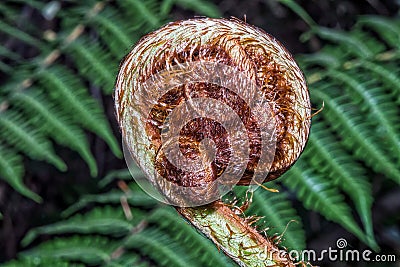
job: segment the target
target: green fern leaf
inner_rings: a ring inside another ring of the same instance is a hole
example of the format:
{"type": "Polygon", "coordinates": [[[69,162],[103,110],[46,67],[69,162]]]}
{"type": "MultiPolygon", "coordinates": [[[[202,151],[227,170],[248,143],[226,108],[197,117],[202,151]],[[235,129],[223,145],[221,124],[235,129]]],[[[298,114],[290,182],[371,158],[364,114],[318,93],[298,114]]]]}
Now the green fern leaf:
{"type": "Polygon", "coordinates": [[[17,260],[13,260],[1,265],[3,267],[39,267],[43,266],[60,267],[85,267],[85,265],[83,264],[73,263],[66,261],[65,261],[58,259],[52,259],[36,257],[26,257],[28,258],[24,258],[17,260]]]}
{"type": "Polygon", "coordinates": [[[123,180],[128,181],[136,178],[143,177],[144,177],[144,174],[142,170],[135,164],[130,164],[129,168],[117,170],[113,170],[108,173],[104,176],[99,183],[99,187],[104,187],[111,183],[112,182],[117,179],[119,180],[123,180]]]}
{"type": "Polygon", "coordinates": [[[43,136],[43,133],[29,125],[22,116],[12,111],[0,113],[0,135],[2,138],[33,159],[46,161],[52,164],[62,171],[64,171],[68,168],[65,164],[53,151],[51,143],[43,136]]]}
{"type": "Polygon", "coordinates": [[[8,35],[16,38],[28,44],[37,48],[45,50],[46,46],[40,41],[29,34],[21,30],[14,26],[12,26],[8,24],[1,20],[0,21],[0,32],[2,32],[8,35]]]}
{"type": "Polygon", "coordinates": [[[387,18],[381,16],[371,15],[365,15],[360,17],[357,21],[357,26],[366,26],[374,30],[390,45],[395,48],[400,48],[400,25],[399,21],[387,18]]]}
{"type": "Polygon", "coordinates": [[[312,99],[326,102],[325,103],[325,108],[322,115],[329,123],[340,135],[343,139],[343,145],[353,152],[356,157],[364,162],[377,172],[382,173],[396,182],[400,184],[400,172],[395,164],[392,163],[387,153],[384,152],[373,134],[373,131],[369,122],[366,122],[364,116],[354,109],[354,105],[348,103],[351,101],[345,96],[337,96],[333,97],[324,92],[326,88],[334,88],[326,84],[325,89],[321,86],[318,90],[311,91],[312,99]]]}
{"type": "Polygon", "coordinates": [[[323,39],[336,43],[342,44],[352,53],[358,57],[363,58],[370,58],[374,55],[374,51],[371,51],[370,47],[361,40],[357,38],[349,33],[328,28],[322,27],[318,27],[313,29],[317,35],[323,39]]]}
{"type": "Polygon", "coordinates": [[[299,160],[284,176],[282,179],[283,183],[294,192],[306,208],[314,210],[320,213],[328,220],[330,220],[340,224],[347,230],[352,233],[365,243],[375,250],[378,248],[376,243],[364,234],[352,217],[350,207],[344,202],[344,198],[330,180],[327,179],[322,176],[312,172],[310,168],[299,160]]]}
{"type": "Polygon", "coordinates": [[[311,17],[296,1],[292,0],[279,0],[279,2],[285,5],[291,9],[294,12],[305,22],[312,28],[317,27],[317,24],[311,17]]]}
{"type": "Polygon", "coordinates": [[[209,17],[218,18],[222,16],[216,5],[208,1],[198,0],[172,0],[175,4],[187,9],[197,12],[199,14],[209,17]]]}
{"type": "Polygon", "coordinates": [[[120,0],[121,5],[125,8],[134,11],[136,15],[140,14],[140,17],[146,21],[151,27],[153,29],[163,24],[163,22],[157,14],[156,8],[158,4],[156,1],[152,1],[146,0],[147,1],[135,0],[128,0],[122,1],[120,0]]]}
{"type": "Polygon", "coordinates": [[[20,258],[36,258],[39,260],[57,260],[78,262],[90,265],[98,265],[106,262],[110,260],[113,251],[118,248],[118,243],[103,237],[95,236],[73,236],[75,237],[63,238],[55,238],[39,245],[29,250],[20,253],[20,258]]]}
{"type": "Polygon", "coordinates": [[[83,86],[69,70],[63,67],[57,66],[53,66],[52,68],[44,71],[39,74],[39,81],[45,89],[49,92],[50,96],[73,117],[75,121],[87,129],[95,133],[105,140],[116,156],[121,157],[122,153],[106,119],[99,105],[87,93],[83,86]]]}
{"type": "Polygon", "coordinates": [[[154,207],[157,202],[155,199],[149,196],[145,193],[134,183],[130,183],[129,186],[130,190],[126,193],[120,190],[115,189],[103,194],[97,194],[85,195],[81,197],[78,201],[62,212],[62,217],[67,217],[76,212],[84,208],[90,204],[119,204],[122,197],[126,197],[127,202],[131,205],[135,207],[154,207]]]}
{"type": "Polygon", "coordinates": [[[92,18],[90,22],[93,26],[99,33],[104,42],[110,50],[110,51],[115,57],[119,59],[128,53],[128,49],[132,46],[132,44],[141,37],[137,34],[137,27],[134,25],[129,25],[131,21],[127,22],[122,20],[118,15],[118,11],[112,8],[108,8],[96,16],[92,18]]]}
{"type": "Polygon", "coordinates": [[[374,62],[370,61],[362,61],[361,63],[357,65],[359,68],[364,69],[370,71],[375,75],[377,79],[386,85],[385,88],[389,90],[389,92],[392,92],[393,96],[391,97],[398,97],[400,94],[400,80],[399,76],[398,67],[396,66],[392,66],[388,67],[382,64],[378,64],[374,62]]]}
{"type": "Polygon", "coordinates": [[[130,236],[124,243],[124,248],[134,249],[144,255],[156,262],[158,266],[172,266],[176,267],[197,266],[195,259],[188,257],[191,255],[180,242],[176,242],[162,232],[156,229],[148,229],[130,236]]]}
{"type": "Polygon", "coordinates": [[[143,176],[144,175],[142,171],[137,167],[135,169],[131,168],[129,169],[113,170],[106,174],[108,175],[104,176],[99,183],[100,188],[101,187],[104,187],[111,183],[112,182],[117,179],[120,180],[126,180],[124,181],[132,180],[132,176],[136,175],[141,176],[143,176]],[[134,172],[132,175],[131,172],[134,172]]]}
{"type": "Polygon", "coordinates": [[[101,266],[114,267],[125,267],[129,266],[140,267],[148,267],[152,266],[151,263],[150,263],[146,261],[142,261],[139,255],[135,254],[130,251],[129,252],[121,255],[117,257],[112,258],[112,260],[101,266]]]}
{"type": "Polygon", "coordinates": [[[328,73],[329,76],[345,85],[345,89],[349,94],[353,96],[353,101],[356,104],[361,104],[364,111],[370,120],[380,124],[378,126],[384,128],[380,131],[383,137],[382,140],[387,140],[387,145],[391,147],[393,151],[392,155],[400,161],[400,133],[397,122],[400,121],[400,116],[398,116],[398,111],[396,106],[390,104],[393,102],[390,96],[386,94],[382,87],[373,83],[370,86],[369,83],[363,82],[363,78],[355,73],[347,74],[346,73],[334,70],[330,70],[328,73]]]}
{"type": "Polygon", "coordinates": [[[96,43],[90,41],[83,37],[70,44],[66,49],[67,54],[72,57],[73,60],[77,65],[79,72],[90,81],[102,89],[104,93],[109,94],[113,93],[115,78],[117,74],[118,66],[114,61],[110,60],[109,54],[96,43]]]}
{"type": "Polygon", "coordinates": [[[96,208],[84,215],[78,214],[66,220],[44,226],[38,227],[31,230],[27,233],[21,243],[24,247],[28,245],[40,235],[46,234],[50,235],[70,233],[77,234],[94,234],[109,235],[115,237],[120,237],[129,233],[133,228],[143,217],[143,211],[138,210],[130,211],[133,213],[132,220],[128,221],[125,217],[121,207],[118,208],[107,206],[102,208],[96,208]]]}
{"type": "Polygon", "coordinates": [[[20,61],[21,59],[21,55],[18,54],[12,51],[11,51],[6,47],[0,46],[0,56],[5,57],[11,59],[15,61],[20,61]]]}
{"type": "Polygon", "coordinates": [[[54,107],[50,107],[48,103],[51,103],[40,94],[31,89],[27,92],[14,94],[12,99],[18,103],[28,114],[30,113],[37,114],[40,118],[40,124],[45,125],[47,134],[49,135],[60,144],[62,144],[78,152],[87,163],[90,169],[92,176],[97,176],[97,165],[95,159],[90,151],[88,142],[86,140],[84,133],[78,127],[71,123],[67,115],[63,114],[54,107]]]}
{"type": "Polygon", "coordinates": [[[4,180],[19,193],[39,203],[42,203],[42,198],[24,185],[23,180],[24,168],[23,164],[22,157],[13,151],[6,148],[0,145],[0,177],[4,180]]]}
{"type": "Polygon", "coordinates": [[[371,213],[373,200],[372,195],[371,185],[368,180],[367,174],[363,166],[358,163],[342,148],[330,131],[326,123],[319,122],[313,124],[306,151],[303,156],[312,167],[323,174],[327,174],[332,180],[335,185],[340,187],[353,201],[363,223],[368,235],[373,239],[372,215],[371,213]]]}
{"type": "MultiPolygon", "coordinates": [[[[343,53],[338,49],[334,48],[330,49],[326,47],[324,49],[318,52],[311,54],[306,54],[296,57],[297,60],[302,69],[310,69],[315,65],[320,65],[324,67],[325,68],[337,68],[341,66],[342,62],[343,53]]],[[[320,73],[317,72],[313,74],[316,75],[322,76],[320,73]]]]}
{"type": "Polygon", "coordinates": [[[8,5],[4,4],[4,2],[1,2],[0,5],[0,11],[1,17],[2,17],[4,21],[13,21],[16,19],[17,19],[19,13],[16,9],[15,7],[8,5]]]}

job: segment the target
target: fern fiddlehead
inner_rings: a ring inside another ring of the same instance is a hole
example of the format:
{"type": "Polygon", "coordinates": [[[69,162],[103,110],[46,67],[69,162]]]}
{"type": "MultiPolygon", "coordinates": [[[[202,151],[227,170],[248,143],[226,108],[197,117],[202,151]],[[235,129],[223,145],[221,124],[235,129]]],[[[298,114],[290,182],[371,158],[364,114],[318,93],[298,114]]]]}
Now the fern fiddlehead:
{"type": "Polygon", "coordinates": [[[292,260],[269,239],[264,237],[219,199],[236,184],[250,186],[251,190],[256,186],[279,177],[296,161],[303,149],[309,134],[310,118],[310,105],[307,87],[302,73],[287,50],[271,36],[259,29],[236,19],[216,19],[202,18],[171,23],[143,37],[122,61],[116,84],[115,99],[118,120],[126,147],[125,157],[132,157],[142,170],[155,190],[149,190],[161,201],[174,205],[177,211],[241,266],[294,266],[292,260]]]}

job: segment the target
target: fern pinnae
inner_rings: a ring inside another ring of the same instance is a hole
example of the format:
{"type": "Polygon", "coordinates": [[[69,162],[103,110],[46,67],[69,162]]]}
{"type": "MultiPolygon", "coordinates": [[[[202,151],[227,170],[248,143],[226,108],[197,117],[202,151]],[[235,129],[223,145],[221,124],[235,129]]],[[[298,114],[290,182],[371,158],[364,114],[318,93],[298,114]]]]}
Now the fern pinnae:
{"type": "Polygon", "coordinates": [[[39,74],[39,81],[44,88],[48,91],[50,96],[69,112],[76,122],[82,125],[82,126],[98,135],[107,142],[113,152],[116,156],[120,157],[122,153],[116,140],[112,132],[108,122],[103,114],[99,105],[94,99],[89,96],[81,83],[73,76],[68,69],[59,66],[57,67],[53,66],[53,68],[44,71],[39,74]]]}
{"type": "MultiPolygon", "coordinates": [[[[269,236],[274,236],[279,235],[282,242],[278,244],[289,249],[294,249],[299,251],[306,248],[306,242],[305,233],[302,227],[302,221],[295,210],[294,210],[286,192],[282,192],[274,193],[259,189],[260,192],[254,194],[254,203],[250,208],[248,214],[256,214],[259,216],[265,216],[267,223],[269,236]]],[[[264,224],[259,225],[264,227],[264,224]]]]}
{"type": "Polygon", "coordinates": [[[311,67],[315,65],[322,66],[325,68],[337,68],[341,66],[342,64],[340,56],[336,55],[336,51],[332,52],[328,50],[329,51],[320,51],[313,54],[307,54],[301,55],[297,57],[296,58],[303,69],[306,70],[310,69],[311,67]]]}
{"type": "Polygon", "coordinates": [[[364,234],[355,221],[351,213],[351,209],[345,202],[343,196],[332,183],[330,180],[326,179],[323,175],[319,175],[314,172],[303,162],[305,160],[299,160],[284,176],[283,183],[294,192],[306,208],[314,210],[320,213],[328,220],[330,220],[340,224],[347,230],[355,235],[355,236],[375,250],[378,249],[376,242],[364,234]]]}
{"type": "Polygon", "coordinates": [[[113,61],[111,61],[108,54],[96,43],[92,42],[92,43],[84,37],[80,37],[80,39],[70,44],[66,49],[69,54],[74,60],[77,65],[79,72],[85,77],[103,90],[104,93],[109,94],[113,91],[115,77],[117,70],[118,66],[114,64],[113,68],[113,61]]]}
{"type": "Polygon", "coordinates": [[[389,89],[392,93],[394,97],[398,97],[400,94],[400,80],[399,76],[400,74],[397,67],[396,66],[392,66],[388,67],[382,64],[378,64],[372,61],[363,61],[358,64],[357,65],[358,68],[364,69],[371,72],[376,75],[379,80],[380,81],[384,84],[387,84],[385,88],[389,89]]]}
{"type": "Polygon", "coordinates": [[[327,73],[333,78],[341,82],[346,85],[345,88],[347,92],[357,98],[362,100],[361,107],[367,109],[365,111],[372,120],[375,121],[384,127],[385,137],[388,141],[388,145],[393,148],[393,157],[400,161],[400,132],[395,128],[397,124],[396,122],[400,121],[400,116],[398,116],[396,107],[390,104],[392,101],[391,97],[386,95],[385,91],[380,86],[373,84],[372,86],[364,85],[360,80],[362,79],[356,79],[348,74],[334,70],[331,70],[327,73]],[[370,87],[374,87],[371,90],[370,87]]]}
{"type": "Polygon", "coordinates": [[[20,255],[23,258],[32,258],[60,260],[84,263],[87,265],[98,265],[110,261],[112,252],[118,247],[119,243],[104,237],[91,235],[91,236],[77,236],[65,238],[55,238],[41,244],[31,249],[21,252],[20,255]]]}
{"type": "Polygon", "coordinates": [[[9,111],[0,113],[0,129],[1,127],[0,136],[9,143],[33,159],[43,160],[52,164],[60,170],[65,171],[67,167],[63,160],[58,157],[54,152],[51,144],[45,137],[43,133],[29,125],[21,115],[12,111],[9,111]]]}
{"type": "Polygon", "coordinates": [[[349,52],[353,53],[356,56],[362,58],[370,58],[375,54],[371,50],[363,41],[356,38],[349,33],[328,28],[324,27],[317,27],[314,31],[320,38],[336,43],[343,44],[347,48],[349,52]]]}
{"type": "Polygon", "coordinates": [[[29,267],[47,266],[56,267],[87,267],[83,264],[75,263],[73,263],[59,259],[54,259],[34,257],[27,257],[17,260],[13,260],[1,265],[3,267],[20,267],[18,266],[29,267]]]}
{"type": "Polygon", "coordinates": [[[3,63],[5,62],[0,61],[0,72],[2,72],[6,74],[11,74],[13,70],[13,68],[12,68],[7,64],[3,63]]]}
{"type": "Polygon", "coordinates": [[[310,28],[313,29],[314,27],[318,27],[318,25],[310,15],[295,1],[293,0],[279,0],[279,2],[285,5],[298,15],[303,21],[307,23],[310,28]]]}
{"type": "Polygon", "coordinates": [[[156,2],[149,0],[144,1],[138,0],[127,0],[125,1],[120,1],[125,7],[135,11],[136,14],[140,14],[140,16],[152,27],[150,28],[155,28],[161,25],[163,23],[162,22],[156,14],[155,15],[154,9],[157,5],[152,4],[156,2]]]}
{"type": "Polygon", "coordinates": [[[61,213],[62,217],[67,217],[76,212],[84,208],[90,204],[120,204],[121,197],[126,197],[129,204],[135,207],[153,207],[157,204],[156,200],[149,196],[140,189],[138,189],[136,184],[133,183],[129,184],[131,191],[126,193],[120,190],[116,189],[110,191],[106,193],[98,194],[90,194],[82,196],[79,200],[65,210],[61,213]]]}
{"type": "Polygon", "coordinates": [[[388,154],[384,152],[373,134],[372,128],[361,114],[354,111],[350,108],[346,108],[346,105],[355,106],[352,104],[345,104],[351,102],[347,97],[341,96],[334,98],[326,93],[321,89],[310,92],[312,99],[326,102],[325,103],[325,108],[322,115],[342,137],[344,146],[350,151],[359,159],[363,161],[369,166],[376,171],[384,174],[396,182],[400,184],[400,172],[397,167],[392,161],[388,154]]]}
{"type": "Polygon", "coordinates": [[[134,168],[131,167],[130,169],[125,169],[113,170],[109,172],[103,177],[99,183],[100,188],[101,187],[105,187],[106,186],[112,182],[117,179],[120,180],[130,181],[132,180],[132,176],[135,177],[135,175],[142,176],[143,176],[143,173],[138,167],[134,168]]]}
{"type": "Polygon", "coordinates": [[[45,120],[46,124],[47,134],[59,143],[64,145],[78,152],[88,165],[90,169],[91,174],[93,177],[97,176],[97,165],[93,155],[90,151],[88,142],[85,138],[83,131],[70,122],[68,116],[64,115],[53,107],[48,106],[49,101],[41,95],[37,93],[31,93],[37,90],[32,89],[27,92],[14,94],[12,98],[14,101],[22,103],[22,108],[26,110],[28,114],[34,111],[34,114],[40,115],[41,121],[45,120]]]}
{"type": "Polygon", "coordinates": [[[340,145],[336,139],[328,129],[326,124],[320,121],[313,125],[309,139],[307,149],[304,156],[315,170],[320,170],[327,174],[332,178],[335,185],[340,187],[352,200],[364,225],[366,232],[373,239],[372,213],[371,212],[373,200],[371,186],[364,168],[353,159],[348,154],[340,145]]]}
{"type": "Polygon", "coordinates": [[[128,255],[125,254],[121,255],[117,256],[119,257],[114,257],[108,262],[100,266],[113,267],[124,267],[128,266],[141,267],[150,267],[149,263],[145,262],[141,262],[139,255],[134,254],[130,254],[128,255]]]}
{"type": "Polygon", "coordinates": [[[112,8],[108,8],[103,11],[96,16],[92,19],[92,24],[98,29],[100,36],[111,52],[116,58],[120,58],[127,53],[129,48],[135,40],[136,41],[140,36],[135,36],[135,32],[131,31],[126,32],[126,28],[127,29],[133,28],[129,25],[124,25],[124,21],[118,17],[118,11],[112,8]]]}
{"type": "Polygon", "coordinates": [[[38,203],[42,203],[42,198],[37,194],[32,191],[24,185],[23,180],[24,169],[22,157],[18,153],[12,149],[8,149],[1,145],[0,146],[0,178],[7,182],[11,187],[18,192],[26,197],[31,199],[38,203]]]}
{"type": "Polygon", "coordinates": [[[4,21],[0,20],[0,32],[2,32],[8,35],[18,39],[29,45],[37,48],[43,51],[46,47],[46,45],[36,38],[25,32],[19,29],[15,26],[10,25],[4,21]]]}
{"type": "Polygon", "coordinates": [[[128,234],[143,216],[143,212],[138,210],[134,210],[134,219],[130,221],[125,218],[122,208],[118,207],[104,206],[106,207],[98,207],[84,214],[79,214],[67,219],[56,223],[43,226],[32,229],[27,233],[21,242],[22,246],[26,246],[39,236],[45,234],[50,235],[71,234],[93,234],[106,235],[114,237],[120,237],[128,234]]]}
{"type": "Polygon", "coordinates": [[[400,24],[399,20],[395,20],[387,18],[381,16],[371,15],[364,15],[359,17],[356,26],[360,27],[365,26],[371,29],[375,30],[375,32],[381,36],[383,40],[385,40],[391,47],[395,48],[400,49],[400,24]]]}
{"type": "Polygon", "coordinates": [[[155,261],[161,266],[173,266],[179,267],[194,266],[196,265],[191,258],[188,257],[188,254],[184,247],[180,246],[179,242],[176,242],[169,237],[170,236],[165,235],[160,231],[156,229],[145,229],[144,231],[131,235],[124,243],[124,248],[134,249],[138,251],[143,255],[149,257],[155,261]]]}
{"type": "Polygon", "coordinates": [[[213,3],[209,1],[199,0],[173,0],[174,3],[178,5],[183,7],[183,8],[192,10],[199,14],[201,14],[208,17],[217,18],[222,16],[217,6],[213,3]]]}
{"type": "Polygon", "coordinates": [[[17,18],[19,13],[17,9],[14,7],[12,7],[9,5],[4,4],[4,2],[1,2],[0,5],[0,15],[1,15],[3,20],[10,21],[15,21],[17,18]]]}
{"type": "Polygon", "coordinates": [[[9,50],[8,48],[4,46],[0,46],[0,56],[5,57],[11,59],[15,61],[17,61],[21,60],[21,55],[18,54],[14,52],[9,50]]]}

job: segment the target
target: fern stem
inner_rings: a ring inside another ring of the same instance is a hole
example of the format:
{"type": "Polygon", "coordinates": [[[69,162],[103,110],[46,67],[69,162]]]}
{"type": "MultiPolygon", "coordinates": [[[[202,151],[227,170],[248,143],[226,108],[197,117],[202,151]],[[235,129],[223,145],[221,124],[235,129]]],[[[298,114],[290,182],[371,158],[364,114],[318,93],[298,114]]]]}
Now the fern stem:
{"type": "Polygon", "coordinates": [[[242,218],[237,215],[228,207],[219,200],[208,205],[192,208],[176,208],[179,213],[209,239],[213,241],[215,245],[242,267],[277,266],[295,266],[288,253],[284,250],[279,249],[271,240],[262,236],[257,230],[253,228],[242,218]]]}

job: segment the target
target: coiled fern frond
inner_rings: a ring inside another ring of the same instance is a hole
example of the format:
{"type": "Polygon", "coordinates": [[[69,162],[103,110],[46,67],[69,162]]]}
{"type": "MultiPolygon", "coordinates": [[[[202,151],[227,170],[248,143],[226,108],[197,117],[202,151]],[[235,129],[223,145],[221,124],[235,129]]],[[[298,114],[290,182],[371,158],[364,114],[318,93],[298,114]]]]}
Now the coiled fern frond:
{"type": "Polygon", "coordinates": [[[21,154],[36,160],[41,160],[53,165],[60,171],[66,171],[68,163],[59,157],[53,147],[53,142],[76,151],[87,164],[93,177],[99,175],[95,156],[91,152],[84,130],[88,130],[103,139],[109,146],[115,156],[121,157],[122,153],[106,117],[102,102],[102,94],[111,95],[120,59],[143,34],[165,23],[168,19],[169,12],[174,5],[178,5],[213,16],[219,14],[213,5],[199,1],[195,3],[188,1],[111,1],[57,2],[47,2],[33,0],[25,3],[21,1],[3,1],[0,5],[0,35],[5,44],[0,47],[0,76],[2,80],[0,84],[0,165],[0,178],[7,182],[16,190],[27,197],[40,203],[41,198],[26,187],[23,182],[24,170],[21,154]],[[24,14],[20,12],[24,7],[33,10],[32,23],[24,19],[24,14]],[[39,28],[43,21],[61,21],[59,26],[50,26],[46,29],[39,28]],[[196,8],[198,3],[204,3],[200,8],[196,8]],[[18,42],[19,47],[12,46],[14,42],[18,42]]]}

